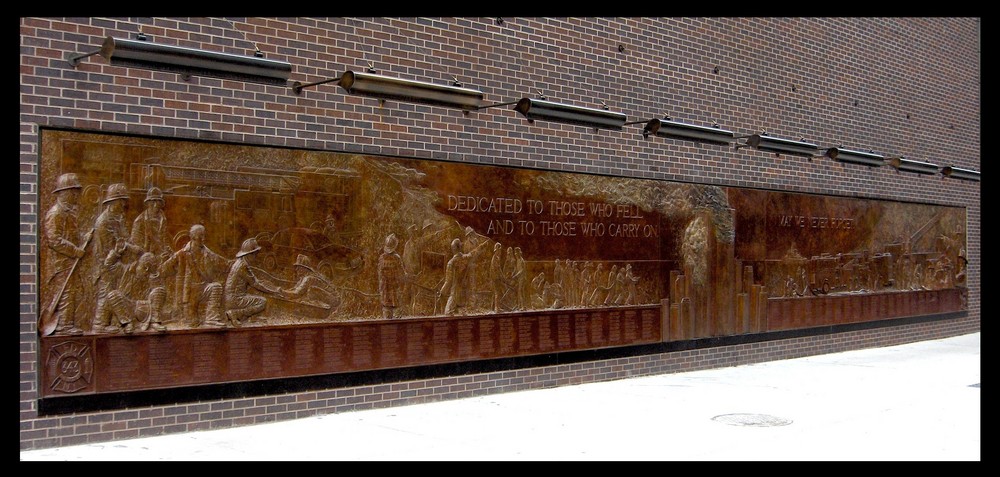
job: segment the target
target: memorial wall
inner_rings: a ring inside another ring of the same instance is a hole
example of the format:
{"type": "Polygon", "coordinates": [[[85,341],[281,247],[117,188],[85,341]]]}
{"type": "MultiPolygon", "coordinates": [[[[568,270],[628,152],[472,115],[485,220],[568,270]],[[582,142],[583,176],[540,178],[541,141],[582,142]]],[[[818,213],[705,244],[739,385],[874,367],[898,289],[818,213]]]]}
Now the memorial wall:
{"type": "Polygon", "coordinates": [[[54,397],[305,376],[554,353],[818,327],[966,310],[966,210],[957,207],[394,157],[50,129],[40,135],[39,293],[40,395],[54,397]]]}
{"type": "Polygon", "coordinates": [[[979,17],[350,17],[20,17],[20,433],[22,450],[250,425],[321,415],[787,359],[979,332],[981,319],[980,82],[979,17]]]}

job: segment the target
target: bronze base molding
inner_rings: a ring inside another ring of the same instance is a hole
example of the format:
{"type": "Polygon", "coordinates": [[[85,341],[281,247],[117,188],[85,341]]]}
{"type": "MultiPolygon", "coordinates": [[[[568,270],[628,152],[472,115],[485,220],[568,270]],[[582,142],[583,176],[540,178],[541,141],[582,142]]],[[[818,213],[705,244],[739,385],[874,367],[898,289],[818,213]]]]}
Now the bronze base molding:
{"type": "Polygon", "coordinates": [[[292,326],[279,328],[254,328],[161,334],[155,333],[51,339],[41,341],[44,359],[42,396],[117,392],[340,373],[607,348],[663,342],[662,309],[656,306],[606,309],[516,313],[498,316],[480,316],[455,319],[439,318],[292,326]]]}

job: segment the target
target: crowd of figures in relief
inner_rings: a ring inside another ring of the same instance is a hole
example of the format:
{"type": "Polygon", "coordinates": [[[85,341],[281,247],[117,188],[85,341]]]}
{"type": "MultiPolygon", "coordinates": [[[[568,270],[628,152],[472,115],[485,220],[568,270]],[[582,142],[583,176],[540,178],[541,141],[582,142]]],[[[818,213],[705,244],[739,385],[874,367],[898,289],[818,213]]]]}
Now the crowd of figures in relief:
{"type": "Polygon", "coordinates": [[[715,293],[725,302],[739,299],[732,283],[737,275],[742,287],[759,286],[762,296],[775,299],[806,299],[816,296],[964,288],[966,272],[964,212],[959,208],[782,193],[660,181],[319,152],[136,139],[122,143],[86,134],[48,132],[43,150],[43,217],[40,224],[39,331],[41,335],[120,334],[507,313],[560,309],[675,304],[690,296],[698,320],[727,319],[704,315],[715,293]],[[447,208],[449,193],[499,197],[507,203],[534,198],[630,211],[623,216],[591,214],[590,209],[545,209],[545,215],[504,215],[504,211],[454,211],[447,208]],[[619,236],[594,237],[512,233],[502,219],[559,220],[558,211],[579,212],[577,225],[618,226],[619,236]],[[822,229],[821,216],[853,227],[822,229]],[[670,275],[684,276],[684,288],[671,281],[670,275]]]}
{"type": "MultiPolygon", "coordinates": [[[[141,212],[129,213],[129,190],[124,183],[95,186],[104,192],[92,214],[97,216],[92,224],[81,223],[81,194],[84,187],[74,172],[60,175],[52,192],[55,199],[42,222],[44,246],[48,247],[45,283],[55,291],[49,303],[43,303],[43,320],[54,324],[42,334],[74,335],[149,332],[196,328],[229,328],[245,326],[305,322],[507,312],[547,309],[633,305],[650,300],[640,295],[640,278],[629,263],[565,259],[527,262],[519,247],[506,246],[454,221],[426,221],[408,226],[402,243],[395,233],[388,234],[378,254],[353,253],[337,267],[326,262],[319,268],[311,255],[296,253],[293,265],[277,270],[280,259],[262,253],[261,242],[276,240],[275,233],[261,233],[243,240],[234,256],[224,256],[206,243],[206,224],[190,224],[177,249],[167,231],[164,191],[154,186],[146,191],[141,212]],[[376,267],[378,289],[362,290],[349,278],[365,267],[376,267]],[[427,257],[442,256],[443,271],[426,266],[427,257]],[[81,273],[79,263],[90,257],[89,273],[81,273]],[[529,270],[543,270],[528,276],[529,270]]],[[[285,230],[332,243],[337,239],[336,222],[331,217],[320,227],[285,230]]]]}

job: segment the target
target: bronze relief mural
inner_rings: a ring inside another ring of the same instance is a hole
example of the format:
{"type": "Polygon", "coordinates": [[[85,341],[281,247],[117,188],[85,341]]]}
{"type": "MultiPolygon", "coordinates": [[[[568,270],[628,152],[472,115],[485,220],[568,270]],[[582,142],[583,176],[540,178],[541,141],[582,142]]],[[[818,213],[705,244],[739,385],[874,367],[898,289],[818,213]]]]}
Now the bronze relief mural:
{"type": "Polygon", "coordinates": [[[512,311],[658,303],[664,292],[663,268],[677,257],[662,260],[663,208],[687,191],[651,181],[636,187],[621,179],[509,169],[484,172],[482,167],[351,155],[193,143],[156,145],[156,141],[108,137],[101,141],[61,140],[48,142],[55,174],[47,195],[41,256],[49,316],[43,315],[43,334],[121,333],[401,318],[418,316],[479,314],[512,311]]]}
{"type": "MultiPolygon", "coordinates": [[[[198,336],[245,336],[252,345],[283,329],[293,350],[307,349],[309,357],[274,371],[213,371],[195,379],[196,370],[172,371],[175,384],[298,375],[739,334],[963,309],[965,213],[961,208],[785,193],[615,177],[318,151],[44,130],[41,147],[39,250],[39,332],[53,363],[47,378],[60,380],[59,392],[87,391],[84,384],[66,386],[66,362],[83,362],[98,382],[115,346],[151,346],[175,335],[174,348],[198,336]],[[948,291],[899,306],[872,295],[948,291]],[[319,355],[342,344],[349,354],[321,365],[319,355]],[[149,337],[150,342],[111,340],[116,337],[149,337]],[[823,302],[823,313],[810,312],[810,304],[823,302]],[[805,321],[788,321],[783,314],[807,317],[805,321]]],[[[167,386],[147,379],[126,389],[167,386]]],[[[215,343],[231,355],[235,337],[215,343]]],[[[217,348],[209,362],[229,361],[217,348]]]]}

